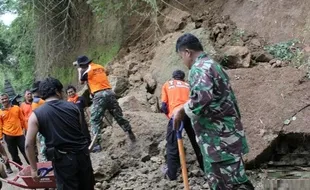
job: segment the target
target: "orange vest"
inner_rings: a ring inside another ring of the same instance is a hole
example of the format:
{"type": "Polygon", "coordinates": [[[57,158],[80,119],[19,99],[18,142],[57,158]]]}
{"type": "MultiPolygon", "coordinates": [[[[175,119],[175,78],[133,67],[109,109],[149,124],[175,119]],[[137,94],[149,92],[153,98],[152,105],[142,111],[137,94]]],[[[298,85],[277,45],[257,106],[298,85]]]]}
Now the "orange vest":
{"type": "Polygon", "coordinates": [[[0,112],[0,138],[2,138],[4,133],[5,134],[11,136],[19,136],[23,135],[23,128],[26,128],[26,125],[24,116],[21,110],[18,106],[14,105],[7,109],[1,109],[0,112]]]}
{"type": "Polygon", "coordinates": [[[85,71],[84,75],[85,74],[87,73],[87,79],[88,85],[92,94],[97,91],[107,89],[111,89],[111,86],[106,75],[104,67],[98,64],[92,63],[88,66],[90,67],[85,71]]]}
{"type": "Polygon", "coordinates": [[[190,94],[189,84],[183,81],[177,80],[170,80],[165,83],[162,88],[162,92],[161,99],[163,100],[161,101],[166,103],[168,107],[168,117],[171,118],[174,112],[177,110],[186,103],[189,99],[189,92],[190,94]]]}
{"type": "Polygon", "coordinates": [[[36,101],[34,100],[36,99],[33,100],[32,105],[32,111],[36,109],[41,106],[41,105],[45,103],[45,101],[40,98],[36,101]]]}
{"type": "MultiPolygon", "coordinates": [[[[31,103],[29,104],[25,102],[23,102],[20,106],[21,109],[24,115],[26,123],[27,124],[28,122],[28,120],[32,112],[32,105],[31,103]]],[[[27,125],[26,125],[26,129],[27,129],[27,125]]]]}

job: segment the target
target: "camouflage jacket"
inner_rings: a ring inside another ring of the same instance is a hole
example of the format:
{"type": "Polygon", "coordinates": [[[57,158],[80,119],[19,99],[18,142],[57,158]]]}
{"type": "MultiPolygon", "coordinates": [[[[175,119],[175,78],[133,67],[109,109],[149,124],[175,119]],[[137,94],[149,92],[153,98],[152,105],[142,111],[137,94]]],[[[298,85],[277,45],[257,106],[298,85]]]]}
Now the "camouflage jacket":
{"type": "Polygon", "coordinates": [[[195,61],[189,72],[190,95],[190,99],[184,106],[186,114],[190,117],[200,146],[205,159],[210,162],[219,162],[234,159],[248,152],[248,148],[242,124],[239,110],[235,96],[230,84],[228,76],[220,65],[209,59],[205,53],[202,53],[195,61]]]}

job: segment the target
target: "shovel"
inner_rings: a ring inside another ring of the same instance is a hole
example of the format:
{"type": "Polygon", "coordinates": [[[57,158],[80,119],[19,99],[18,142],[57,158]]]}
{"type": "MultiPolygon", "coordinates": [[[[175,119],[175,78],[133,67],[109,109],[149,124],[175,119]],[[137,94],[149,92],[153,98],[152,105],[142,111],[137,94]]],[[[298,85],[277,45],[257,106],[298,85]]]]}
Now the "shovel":
{"type": "Polygon", "coordinates": [[[177,137],[178,141],[178,147],[180,159],[182,171],[182,174],[184,186],[184,190],[189,190],[188,174],[187,173],[186,159],[184,149],[182,137],[182,131],[184,127],[183,122],[181,122],[181,126],[179,128],[176,132],[177,137]]]}

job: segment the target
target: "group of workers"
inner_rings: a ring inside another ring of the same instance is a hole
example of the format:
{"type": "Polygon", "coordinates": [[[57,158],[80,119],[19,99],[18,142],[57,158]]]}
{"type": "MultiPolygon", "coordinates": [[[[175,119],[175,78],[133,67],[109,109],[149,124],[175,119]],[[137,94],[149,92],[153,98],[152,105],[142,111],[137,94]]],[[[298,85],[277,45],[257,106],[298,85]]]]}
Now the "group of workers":
{"type": "MultiPolygon", "coordinates": [[[[254,189],[245,172],[242,156],[249,151],[236,99],[227,75],[221,66],[210,58],[204,51],[199,39],[191,34],[187,33],[180,36],[176,43],[176,51],[189,69],[188,82],[185,81],[185,73],[179,69],[172,73],[172,79],[166,82],[162,88],[162,103],[161,110],[169,119],[166,138],[167,142],[167,165],[162,168],[163,175],[169,180],[176,180],[180,165],[176,132],[182,123],[192,145],[200,167],[206,174],[208,184],[212,190],[250,190],[254,189]]],[[[0,113],[0,137],[4,139],[13,161],[22,164],[17,149],[22,153],[26,161],[31,167],[31,173],[35,181],[39,179],[37,164],[38,160],[37,156],[36,138],[40,140],[40,156],[52,161],[58,189],[73,190],[93,190],[95,181],[90,156],[90,149],[91,139],[84,113],[87,106],[84,98],[77,95],[75,87],[70,85],[66,90],[68,101],[63,100],[63,86],[60,81],[51,76],[39,82],[35,83],[32,89],[25,91],[25,101],[20,106],[10,105],[8,94],[1,94],[0,98],[2,106],[0,113]]],[[[127,135],[132,144],[136,142],[136,137],[128,120],[123,117],[123,113],[109,82],[105,68],[95,63],[86,56],[79,56],[74,64],[77,68],[80,84],[87,84],[92,97],[92,103],[90,113],[90,124],[92,136],[100,134],[105,112],[109,111],[119,125],[127,135]]],[[[102,139],[98,138],[96,147],[101,148],[102,139]]],[[[8,160],[5,152],[4,159],[8,160]]]]}

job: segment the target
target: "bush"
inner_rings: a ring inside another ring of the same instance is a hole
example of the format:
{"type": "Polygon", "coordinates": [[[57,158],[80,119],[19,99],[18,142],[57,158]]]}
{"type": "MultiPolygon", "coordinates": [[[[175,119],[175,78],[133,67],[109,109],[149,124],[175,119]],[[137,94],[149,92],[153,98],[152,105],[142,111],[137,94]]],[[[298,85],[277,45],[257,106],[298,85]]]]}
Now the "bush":
{"type": "Polygon", "coordinates": [[[272,45],[266,46],[264,49],[276,58],[285,61],[292,61],[295,57],[299,55],[300,51],[299,49],[296,49],[295,45],[299,42],[296,40],[290,40],[292,41],[283,42],[272,45]]]}

